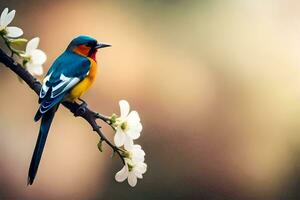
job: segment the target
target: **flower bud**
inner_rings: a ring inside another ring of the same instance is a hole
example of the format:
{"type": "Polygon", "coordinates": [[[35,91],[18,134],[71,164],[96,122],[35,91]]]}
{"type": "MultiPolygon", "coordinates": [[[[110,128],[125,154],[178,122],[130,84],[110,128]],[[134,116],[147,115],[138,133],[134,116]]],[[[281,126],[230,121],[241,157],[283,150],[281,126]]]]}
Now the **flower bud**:
{"type": "Polygon", "coordinates": [[[113,116],[110,117],[111,124],[115,124],[117,119],[117,115],[115,113],[111,115],[113,116]]]}
{"type": "Polygon", "coordinates": [[[15,39],[10,39],[9,42],[11,45],[15,45],[19,46],[24,45],[26,44],[28,40],[24,38],[19,38],[15,39]]]}

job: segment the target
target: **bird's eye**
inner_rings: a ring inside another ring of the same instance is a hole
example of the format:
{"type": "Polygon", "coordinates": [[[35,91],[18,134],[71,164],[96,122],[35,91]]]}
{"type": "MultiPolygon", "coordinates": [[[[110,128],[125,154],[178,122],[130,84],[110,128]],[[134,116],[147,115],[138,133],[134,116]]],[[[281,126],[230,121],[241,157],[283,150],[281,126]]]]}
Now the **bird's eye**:
{"type": "Polygon", "coordinates": [[[95,41],[91,42],[88,42],[86,46],[91,47],[93,47],[97,45],[97,42],[93,42],[95,41]]]}

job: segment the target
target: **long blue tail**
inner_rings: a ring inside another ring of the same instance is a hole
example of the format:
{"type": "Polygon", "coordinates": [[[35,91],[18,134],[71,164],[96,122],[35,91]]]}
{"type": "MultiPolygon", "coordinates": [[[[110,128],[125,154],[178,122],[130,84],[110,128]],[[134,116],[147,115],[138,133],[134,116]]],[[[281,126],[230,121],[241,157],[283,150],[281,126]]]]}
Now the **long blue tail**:
{"type": "Polygon", "coordinates": [[[32,185],[34,181],[38,168],[41,158],[46,141],[49,130],[56,111],[57,109],[56,105],[55,107],[43,114],[41,121],[41,123],[38,137],[34,151],[31,161],[29,170],[28,175],[28,185],[32,185]]]}

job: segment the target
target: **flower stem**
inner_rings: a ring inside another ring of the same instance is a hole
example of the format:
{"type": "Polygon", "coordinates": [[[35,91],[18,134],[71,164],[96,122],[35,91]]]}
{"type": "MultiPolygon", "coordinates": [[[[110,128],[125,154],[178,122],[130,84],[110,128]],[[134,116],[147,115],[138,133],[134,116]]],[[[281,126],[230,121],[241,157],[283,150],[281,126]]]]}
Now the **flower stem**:
{"type": "Polygon", "coordinates": [[[11,56],[9,57],[13,57],[14,53],[18,53],[9,45],[9,40],[3,35],[1,33],[1,36],[9,50],[11,51],[11,56]]]}
{"type": "Polygon", "coordinates": [[[110,117],[99,113],[98,114],[97,112],[95,117],[102,120],[103,121],[107,124],[115,131],[116,130],[114,126],[113,127],[113,122],[112,122],[110,117]]]}

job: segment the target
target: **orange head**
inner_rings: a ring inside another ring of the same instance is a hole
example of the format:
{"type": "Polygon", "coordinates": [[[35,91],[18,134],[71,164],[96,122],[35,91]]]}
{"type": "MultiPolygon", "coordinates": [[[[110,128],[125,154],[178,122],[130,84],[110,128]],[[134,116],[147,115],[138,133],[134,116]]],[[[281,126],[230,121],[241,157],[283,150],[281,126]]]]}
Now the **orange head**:
{"type": "Polygon", "coordinates": [[[97,50],[100,48],[110,47],[111,45],[104,44],[98,43],[95,39],[88,36],[86,36],[82,35],[72,40],[67,49],[67,51],[71,51],[83,56],[92,58],[92,59],[96,60],[95,55],[96,57],[97,50]]]}

